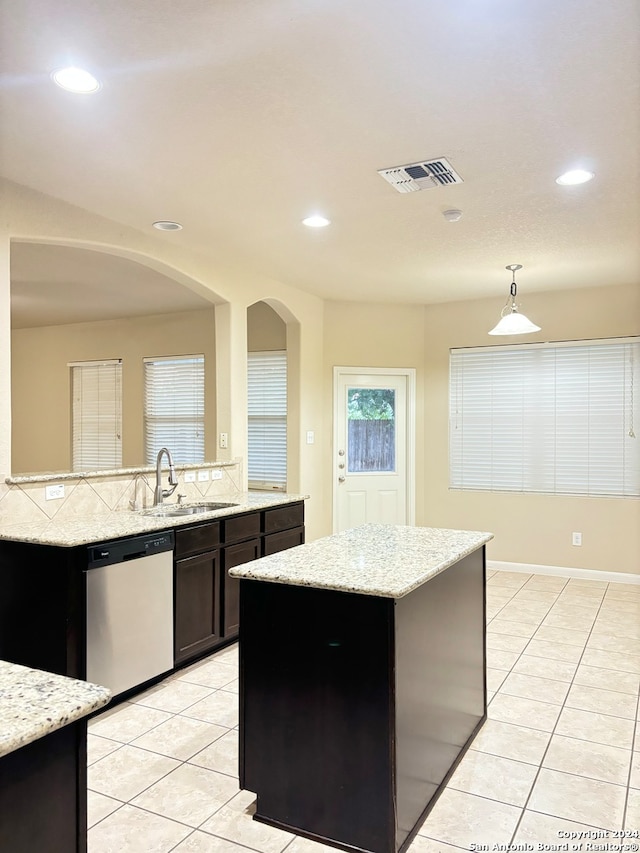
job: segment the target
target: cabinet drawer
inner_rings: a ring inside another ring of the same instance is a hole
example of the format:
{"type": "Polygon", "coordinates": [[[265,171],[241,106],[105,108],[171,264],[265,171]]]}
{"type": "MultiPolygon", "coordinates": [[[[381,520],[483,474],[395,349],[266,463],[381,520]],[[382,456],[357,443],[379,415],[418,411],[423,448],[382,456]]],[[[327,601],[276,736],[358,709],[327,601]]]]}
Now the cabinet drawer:
{"type": "Polygon", "coordinates": [[[260,549],[260,539],[256,538],[249,541],[223,548],[224,567],[226,570],[257,559],[261,556],[260,549]]]}
{"type": "Polygon", "coordinates": [[[300,545],[304,543],[304,527],[299,527],[293,529],[269,535],[264,537],[264,548],[263,555],[265,556],[300,545]]]}
{"type": "Polygon", "coordinates": [[[301,526],[304,522],[304,506],[302,502],[285,506],[266,510],[264,513],[264,533],[267,534],[280,530],[301,526]]]}
{"type": "Polygon", "coordinates": [[[260,512],[256,512],[248,514],[229,518],[223,520],[223,540],[225,544],[256,537],[260,535],[260,512]]]}
{"type": "Polygon", "coordinates": [[[217,548],[220,542],[220,524],[218,521],[211,523],[188,528],[178,528],[175,532],[175,557],[177,559],[211,550],[217,548]]]}

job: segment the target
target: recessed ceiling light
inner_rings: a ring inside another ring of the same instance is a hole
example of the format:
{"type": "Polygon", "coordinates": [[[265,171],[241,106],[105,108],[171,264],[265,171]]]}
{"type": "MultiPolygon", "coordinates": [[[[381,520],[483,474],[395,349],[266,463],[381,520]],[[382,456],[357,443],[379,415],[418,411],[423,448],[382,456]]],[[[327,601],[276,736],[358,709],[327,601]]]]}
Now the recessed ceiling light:
{"type": "Polygon", "coordinates": [[[461,210],[457,209],[448,209],[443,212],[443,216],[447,222],[457,222],[461,219],[463,214],[461,210]]]}
{"type": "Polygon", "coordinates": [[[309,227],[317,228],[322,227],[328,226],[330,224],[330,220],[322,216],[318,215],[312,215],[302,220],[303,224],[309,227]]]}
{"type": "Polygon", "coordinates": [[[560,185],[576,185],[588,182],[595,177],[594,173],[586,170],[578,169],[571,170],[559,176],[555,181],[560,185]]]}
{"type": "Polygon", "coordinates": [[[87,71],[77,67],[67,67],[54,71],[51,76],[54,82],[62,88],[73,93],[84,94],[94,93],[100,89],[100,83],[94,76],[87,71]]]}
{"type": "Polygon", "coordinates": [[[182,230],[183,227],[180,223],[172,221],[157,221],[153,223],[153,227],[159,230],[164,231],[175,231],[182,230]]]}

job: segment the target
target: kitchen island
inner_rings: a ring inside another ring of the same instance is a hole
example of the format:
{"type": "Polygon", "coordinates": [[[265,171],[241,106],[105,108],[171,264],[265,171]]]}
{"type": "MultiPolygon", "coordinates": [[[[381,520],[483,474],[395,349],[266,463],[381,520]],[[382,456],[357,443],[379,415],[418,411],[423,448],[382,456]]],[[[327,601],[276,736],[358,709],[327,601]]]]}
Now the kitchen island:
{"type": "Polygon", "coordinates": [[[110,690],[100,686],[0,660],[0,851],[14,853],[87,853],[86,716],[104,706],[110,700],[110,690]]]}
{"type": "Polygon", "coordinates": [[[392,853],[405,850],[486,716],[485,607],[485,544],[493,537],[490,533],[380,525],[365,525],[235,568],[229,574],[240,579],[240,786],[257,794],[255,819],[346,850],[392,853]]]}

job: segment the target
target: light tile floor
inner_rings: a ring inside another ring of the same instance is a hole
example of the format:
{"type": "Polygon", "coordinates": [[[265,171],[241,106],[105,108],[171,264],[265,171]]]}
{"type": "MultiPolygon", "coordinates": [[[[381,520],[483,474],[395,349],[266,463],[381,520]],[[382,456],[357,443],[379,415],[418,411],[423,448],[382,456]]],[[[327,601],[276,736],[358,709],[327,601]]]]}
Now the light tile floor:
{"type": "MultiPolygon", "coordinates": [[[[499,850],[498,845],[516,844],[520,850],[552,850],[575,833],[565,850],[587,853],[597,845],[640,844],[640,586],[504,572],[488,572],[487,646],[489,703],[488,718],[410,847],[410,853],[454,853],[461,850],[499,850]],[[613,835],[622,829],[635,834],[623,839],[613,835]]],[[[153,688],[93,719],[89,725],[89,853],[320,853],[331,848],[252,821],[254,795],[239,790],[237,778],[238,671],[237,647],[231,647],[175,674],[153,688]]]]}

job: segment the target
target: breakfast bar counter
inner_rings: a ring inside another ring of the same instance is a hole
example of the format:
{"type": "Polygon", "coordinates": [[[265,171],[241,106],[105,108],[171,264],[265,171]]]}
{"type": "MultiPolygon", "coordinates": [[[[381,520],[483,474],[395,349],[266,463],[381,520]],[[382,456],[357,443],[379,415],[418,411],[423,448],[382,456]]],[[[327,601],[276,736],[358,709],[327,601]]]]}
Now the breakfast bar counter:
{"type": "Polygon", "coordinates": [[[86,761],[86,716],[104,706],[112,695],[105,687],[0,660],[0,850],[17,853],[85,853],[87,846],[86,761]]]}
{"type": "Polygon", "coordinates": [[[240,785],[258,795],[255,819],[346,850],[392,853],[405,850],[486,716],[485,605],[485,545],[492,537],[491,533],[384,525],[365,525],[231,569],[231,575],[240,578],[240,785]]]}

